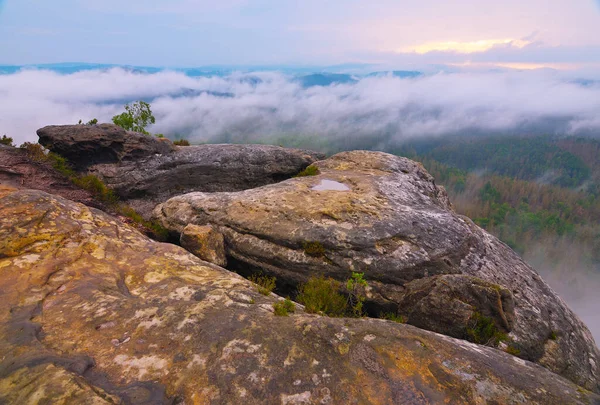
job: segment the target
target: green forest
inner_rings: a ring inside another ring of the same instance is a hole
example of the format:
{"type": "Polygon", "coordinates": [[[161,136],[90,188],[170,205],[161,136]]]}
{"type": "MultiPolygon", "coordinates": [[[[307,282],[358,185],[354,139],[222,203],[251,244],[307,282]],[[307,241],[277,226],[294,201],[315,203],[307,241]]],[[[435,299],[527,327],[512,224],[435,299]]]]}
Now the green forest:
{"type": "Polygon", "coordinates": [[[577,277],[583,273],[600,273],[600,141],[585,138],[531,137],[506,137],[461,138],[416,142],[404,145],[394,153],[420,161],[435,178],[437,183],[445,186],[456,211],[466,216],[513,248],[546,276],[555,276],[565,282],[576,284],[585,278],[577,277]]]}

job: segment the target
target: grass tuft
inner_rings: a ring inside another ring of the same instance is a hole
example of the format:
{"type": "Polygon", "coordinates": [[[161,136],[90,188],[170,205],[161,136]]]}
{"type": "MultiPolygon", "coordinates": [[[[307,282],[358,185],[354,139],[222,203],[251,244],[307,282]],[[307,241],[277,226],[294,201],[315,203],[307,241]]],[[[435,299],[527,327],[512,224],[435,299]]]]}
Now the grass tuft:
{"type": "Polygon", "coordinates": [[[264,275],[260,273],[250,275],[249,280],[256,284],[259,293],[263,295],[268,296],[275,289],[276,283],[276,278],[264,275]]]}
{"type": "Polygon", "coordinates": [[[273,304],[274,312],[276,316],[288,316],[290,312],[291,313],[295,312],[295,304],[288,298],[287,297],[284,301],[280,301],[276,303],[273,304]]]}
{"type": "Polygon", "coordinates": [[[307,241],[302,244],[305,253],[310,256],[313,257],[324,257],[326,252],[324,247],[320,242],[316,241],[307,241]]]}
{"type": "Polygon", "coordinates": [[[476,311],[470,319],[470,325],[466,331],[466,339],[474,343],[496,347],[500,342],[508,340],[508,336],[497,328],[492,318],[484,316],[476,311]]]}
{"type": "Polygon", "coordinates": [[[379,318],[392,321],[394,322],[403,324],[406,323],[406,318],[402,315],[390,312],[391,313],[381,313],[379,314],[379,318]]]}
{"type": "Polygon", "coordinates": [[[315,176],[321,173],[317,167],[318,166],[310,165],[303,170],[295,176],[293,177],[302,177],[315,176]]]}

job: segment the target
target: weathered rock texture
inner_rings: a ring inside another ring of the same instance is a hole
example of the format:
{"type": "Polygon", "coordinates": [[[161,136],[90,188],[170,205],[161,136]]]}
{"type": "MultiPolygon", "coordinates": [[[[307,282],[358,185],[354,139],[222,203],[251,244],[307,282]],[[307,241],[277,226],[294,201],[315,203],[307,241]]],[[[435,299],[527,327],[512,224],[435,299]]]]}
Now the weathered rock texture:
{"type": "Polygon", "coordinates": [[[477,334],[481,333],[477,329],[483,326],[476,321],[481,321],[483,317],[493,322],[496,331],[503,333],[508,333],[512,330],[514,323],[514,301],[512,293],[507,289],[496,284],[489,283],[475,277],[463,275],[442,275],[418,279],[404,285],[405,289],[398,301],[398,311],[409,323],[422,328],[458,338],[473,338],[469,334],[469,330],[475,329],[477,334]]]}
{"type": "Polygon", "coordinates": [[[100,124],[98,125],[76,125],[48,126],[38,130],[39,143],[54,152],[66,158],[79,169],[85,168],[91,165],[99,163],[115,163],[123,161],[139,159],[157,154],[167,154],[175,150],[175,146],[167,139],[160,139],[153,136],[127,131],[113,124],[100,124]]]}
{"type": "Polygon", "coordinates": [[[49,126],[38,130],[39,142],[50,150],[68,159],[80,171],[95,174],[142,215],[148,218],[155,206],[173,196],[194,191],[238,191],[278,182],[292,177],[317,160],[323,159],[324,155],[317,152],[266,145],[207,145],[176,147],[170,141],[145,135],[128,132],[112,124],[91,125],[49,126]]]}
{"type": "Polygon", "coordinates": [[[105,210],[109,209],[101,202],[97,201],[90,192],[79,188],[72,183],[69,179],[55,170],[49,162],[32,160],[24,149],[0,145],[0,185],[26,189],[36,189],[60,195],[68,199],[86,204],[86,205],[105,210]]]}
{"type": "MultiPolygon", "coordinates": [[[[444,189],[435,185],[433,178],[418,163],[384,153],[356,151],[341,153],[315,164],[321,173],[316,176],[292,179],[262,188],[232,193],[192,193],[174,198],[157,207],[155,214],[167,228],[180,232],[188,224],[211,224],[224,235],[230,262],[246,270],[255,269],[276,275],[279,280],[295,286],[314,275],[324,275],[345,281],[353,271],[363,272],[372,288],[368,303],[378,310],[395,310],[404,298],[405,284],[418,279],[450,274],[469,275],[509,290],[513,297],[514,313],[510,336],[521,357],[538,363],[590,389],[599,390],[598,350],[588,329],[542,279],[507,246],[452,210],[444,189]],[[554,331],[559,340],[548,339],[554,331]]],[[[417,323],[414,316],[408,320],[417,323]]],[[[504,307],[503,313],[512,312],[504,307]]]]}
{"type": "Polygon", "coordinates": [[[98,210],[38,191],[18,191],[0,187],[0,403],[105,404],[111,403],[152,404],[441,404],[599,404],[600,397],[543,368],[499,351],[403,325],[375,319],[333,319],[304,314],[300,308],[290,317],[274,317],[271,308],[277,297],[263,297],[250,283],[239,276],[202,261],[177,246],[156,243],[98,210]]]}
{"type": "Polygon", "coordinates": [[[211,225],[201,226],[190,224],[184,228],[180,238],[180,243],[182,247],[202,260],[221,266],[226,266],[227,262],[226,259],[224,241],[223,235],[214,230],[211,225]]]}
{"type": "Polygon", "coordinates": [[[309,165],[324,156],[315,152],[264,145],[200,145],[196,146],[181,147],[174,153],[159,155],[148,158],[114,164],[101,164],[92,166],[88,169],[98,176],[122,198],[144,215],[149,216],[156,205],[173,196],[194,191],[238,191],[275,183],[292,177],[309,165]]]}

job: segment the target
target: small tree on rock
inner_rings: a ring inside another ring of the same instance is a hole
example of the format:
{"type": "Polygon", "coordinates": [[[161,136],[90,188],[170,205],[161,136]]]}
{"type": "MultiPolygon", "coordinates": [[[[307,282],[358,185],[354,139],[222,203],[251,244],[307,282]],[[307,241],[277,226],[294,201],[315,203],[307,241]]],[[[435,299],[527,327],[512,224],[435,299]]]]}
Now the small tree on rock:
{"type": "Polygon", "coordinates": [[[121,127],[126,130],[138,132],[150,135],[146,128],[149,125],[155,123],[155,119],[150,108],[150,104],[143,101],[138,101],[130,105],[125,105],[125,112],[115,116],[112,119],[113,123],[121,127]]]}
{"type": "Polygon", "coordinates": [[[13,143],[13,138],[9,137],[5,135],[3,135],[1,139],[0,137],[0,144],[6,145],[9,146],[14,146],[13,143]]]}

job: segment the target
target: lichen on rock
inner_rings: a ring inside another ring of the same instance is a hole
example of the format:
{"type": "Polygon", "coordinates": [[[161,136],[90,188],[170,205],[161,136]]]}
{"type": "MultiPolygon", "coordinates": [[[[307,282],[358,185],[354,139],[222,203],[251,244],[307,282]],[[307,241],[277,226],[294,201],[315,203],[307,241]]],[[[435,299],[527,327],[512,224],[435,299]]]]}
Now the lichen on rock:
{"type": "Polygon", "coordinates": [[[376,319],[336,319],[306,314],[299,306],[287,317],[274,316],[273,306],[280,298],[260,295],[250,282],[233,273],[195,257],[177,246],[155,242],[101,211],[40,191],[0,188],[0,403],[102,404],[107,403],[279,404],[292,403],[420,404],[527,403],[545,405],[599,403],[600,397],[537,365],[496,350],[404,325],[376,319]]]}

